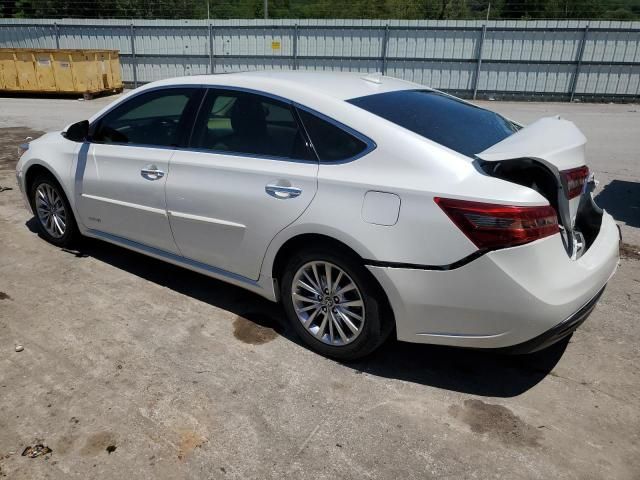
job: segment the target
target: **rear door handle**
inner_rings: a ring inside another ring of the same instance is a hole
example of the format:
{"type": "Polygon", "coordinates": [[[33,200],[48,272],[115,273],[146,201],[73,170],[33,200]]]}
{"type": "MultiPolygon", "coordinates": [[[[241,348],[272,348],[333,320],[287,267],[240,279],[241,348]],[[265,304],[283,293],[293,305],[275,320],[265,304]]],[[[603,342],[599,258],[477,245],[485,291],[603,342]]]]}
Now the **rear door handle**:
{"type": "Polygon", "coordinates": [[[141,169],[141,176],[146,179],[151,180],[157,180],[161,178],[165,175],[165,172],[159,169],[154,165],[150,165],[141,169]]]}
{"type": "Polygon", "coordinates": [[[302,189],[295,187],[278,185],[274,184],[270,184],[265,186],[265,192],[275,198],[281,199],[285,199],[298,197],[302,193],[302,189]]]}

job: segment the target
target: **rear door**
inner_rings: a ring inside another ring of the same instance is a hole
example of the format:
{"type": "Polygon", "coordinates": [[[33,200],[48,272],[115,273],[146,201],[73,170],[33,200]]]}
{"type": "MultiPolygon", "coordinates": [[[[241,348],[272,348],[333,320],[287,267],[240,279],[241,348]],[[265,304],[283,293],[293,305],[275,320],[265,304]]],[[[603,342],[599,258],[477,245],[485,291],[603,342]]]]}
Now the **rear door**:
{"type": "Polygon", "coordinates": [[[295,111],[289,103],[266,96],[236,90],[212,89],[207,92],[194,128],[189,149],[177,150],[170,163],[171,172],[167,182],[167,208],[174,237],[181,252],[185,257],[252,279],[258,278],[262,260],[268,245],[275,235],[301,215],[314,197],[317,187],[318,164],[299,124],[295,111]]]}
{"type": "Polygon", "coordinates": [[[82,223],[88,228],[174,253],[178,252],[172,236],[166,210],[165,187],[169,169],[169,161],[184,132],[189,131],[188,113],[196,107],[203,90],[195,88],[166,88],[140,94],[120,104],[92,125],[89,143],[85,143],[80,149],[76,173],[76,203],[82,223]]]}

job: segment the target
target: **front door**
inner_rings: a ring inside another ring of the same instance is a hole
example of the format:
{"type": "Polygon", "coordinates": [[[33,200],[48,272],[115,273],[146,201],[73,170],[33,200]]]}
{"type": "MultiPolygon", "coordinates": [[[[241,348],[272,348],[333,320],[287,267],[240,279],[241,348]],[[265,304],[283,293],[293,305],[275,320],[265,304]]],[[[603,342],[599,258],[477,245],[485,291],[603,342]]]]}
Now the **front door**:
{"type": "Polygon", "coordinates": [[[90,141],[82,146],[79,153],[76,174],[76,202],[82,223],[88,228],[173,253],[178,253],[171,231],[166,211],[165,187],[169,171],[169,161],[181,139],[182,131],[191,127],[183,118],[202,91],[194,88],[168,88],[144,93],[123,102],[92,125],[90,141]]]}
{"type": "Polygon", "coordinates": [[[177,150],[170,162],[171,173],[167,182],[167,208],[174,237],[181,252],[185,257],[252,279],[258,278],[262,260],[268,245],[275,235],[301,215],[316,193],[318,165],[300,129],[291,105],[268,97],[241,91],[211,89],[207,93],[195,126],[189,150],[177,150]]]}

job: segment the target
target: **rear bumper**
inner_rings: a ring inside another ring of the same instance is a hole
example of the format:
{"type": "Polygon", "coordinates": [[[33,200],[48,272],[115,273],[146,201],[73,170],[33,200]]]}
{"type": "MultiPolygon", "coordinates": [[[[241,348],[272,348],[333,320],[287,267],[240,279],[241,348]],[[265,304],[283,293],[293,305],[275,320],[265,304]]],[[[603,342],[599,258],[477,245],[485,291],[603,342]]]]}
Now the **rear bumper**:
{"type": "Polygon", "coordinates": [[[617,268],[619,251],[619,234],[617,226],[611,216],[604,213],[599,234],[587,252],[578,260],[570,260],[558,234],[526,245],[488,253],[461,267],[445,271],[368,266],[387,294],[395,315],[398,340],[476,348],[509,349],[522,352],[539,350],[569,334],[585,320],[597,301],[604,287],[617,268]]]}
{"type": "Polygon", "coordinates": [[[522,343],[507,347],[496,349],[501,353],[517,355],[531,353],[542,350],[550,346],[572,334],[589,316],[595,307],[606,287],[606,285],[586,304],[564,321],[538,336],[522,343]]]}

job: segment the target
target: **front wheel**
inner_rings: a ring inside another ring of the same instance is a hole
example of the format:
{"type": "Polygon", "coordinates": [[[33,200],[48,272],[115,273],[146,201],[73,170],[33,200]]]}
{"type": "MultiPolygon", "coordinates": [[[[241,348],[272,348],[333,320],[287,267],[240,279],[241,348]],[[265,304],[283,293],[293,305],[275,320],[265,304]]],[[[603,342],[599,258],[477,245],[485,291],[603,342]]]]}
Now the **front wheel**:
{"type": "Polygon", "coordinates": [[[39,175],[33,183],[30,196],[31,204],[37,220],[41,236],[54,245],[61,247],[69,247],[79,235],[76,223],[70,205],[57,181],[49,175],[39,175]]]}
{"type": "Polygon", "coordinates": [[[342,360],[353,360],[364,356],[376,349],[389,335],[393,324],[386,307],[386,300],[382,291],[368,271],[354,258],[341,252],[330,252],[320,249],[298,252],[289,260],[281,280],[281,298],[290,321],[300,338],[314,350],[324,355],[342,360]]]}

